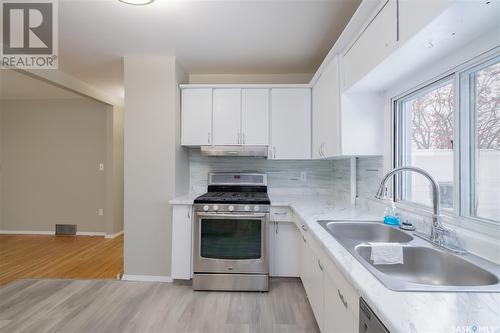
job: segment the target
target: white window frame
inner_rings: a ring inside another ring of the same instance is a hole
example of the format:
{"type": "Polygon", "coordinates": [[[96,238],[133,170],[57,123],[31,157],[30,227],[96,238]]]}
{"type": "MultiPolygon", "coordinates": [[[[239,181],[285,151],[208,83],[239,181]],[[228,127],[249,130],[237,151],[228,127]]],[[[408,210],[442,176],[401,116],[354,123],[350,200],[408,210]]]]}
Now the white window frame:
{"type": "MultiPolygon", "coordinates": [[[[400,145],[404,140],[408,138],[408,131],[411,126],[411,121],[410,117],[404,117],[402,113],[407,113],[407,110],[402,110],[403,106],[407,101],[412,99],[416,96],[424,94],[430,91],[441,87],[451,82],[454,86],[456,92],[456,84],[453,75],[447,75],[436,80],[424,86],[414,90],[410,93],[402,97],[395,100],[393,113],[395,122],[394,131],[395,144],[394,151],[395,154],[394,165],[396,167],[407,165],[408,160],[403,160],[410,155],[405,152],[411,151],[411,140],[406,141],[404,147],[400,145]]],[[[409,200],[404,200],[403,197],[409,197],[411,192],[411,186],[410,188],[412,174],[408,172],[398,174],[395,179],[396,183],[395,200],[408,205],[413,205],[419,208],[430,208],[429,206],[409,200]]],[[[457,152],[455,141],[456,131],[456,100],[455,102],[453,136],[454,141],[453,150],[453,157],[457,152]]],[[[453,209],[446,210],[451,213],[455,212],[459,206],[455,194],[457,190],[454,185],[454,190],[453,209]]],[[[457,170],[453,170],[454,174],[453,181],[455,185],[456,174],[457,170]]],[[[456,161],[454,161],[454,166],[456,165],[456,161]]]]}
{"type": "MultiPolygon", "coordinates": [[[[492,228],[497,231],[500,226],[500,221],[492,220],[472,215],[472,204],[476,197],[473,191],[471,172],[475,166],[475,160],[472,159],[474,147],[472,145],[474,138],[473,132],[475,128],[473,121],[474,110],[471,106],[470,93],[471,86],[469,82],[471,74],[496,62],[500,59],[500,50],[496,50],[478,57],[440,75],[410,90],[391,99],[392,129],[392,162],[394,168],[402,166],[404,156],[401,149],[401,140],[404,136],[405,127],[401,125],[400,106],[403,102],[429,89],[430,90],[451,79],[453,80],[455,95],[454,126],[453,135],[454,173],[453,181],[454,187],[454,210],[442,210],[443,217],[448,217],[447,222],[460,225],[471,229],[488,232],[492,228]]],[[[422,210],[431,213],[432,207],[411,201],[401,199],[403,191],[410,191],[404,185],[411,175],[406,173],[395,176],[393,180],[393,199],[403,208],[416,212],[422,210]]]]}
{"type": "Polygon", "coordinates": [[[480,62],[459,73],[460,87],[459,86],[461,128],[460,129],[461,136],[463,137],[462,144],[460,148],[460,161],[461,169],[460,178],[462,181],[461,199],[460,203],[461,209],[461,215],[466,217],[476,222],[481,221],[500,225],[500,221],[493,220],[477,216],[475,210],[474,206],[477,199],[476,192],[476,186],[474,181],[477,174],[476,170],[475,133],[475,107],[473,106],[475,103],[474,85],[471,84],[472,74],[480,70],[490,66],[500,61],[500,54],[485,61],[480,62]]]}

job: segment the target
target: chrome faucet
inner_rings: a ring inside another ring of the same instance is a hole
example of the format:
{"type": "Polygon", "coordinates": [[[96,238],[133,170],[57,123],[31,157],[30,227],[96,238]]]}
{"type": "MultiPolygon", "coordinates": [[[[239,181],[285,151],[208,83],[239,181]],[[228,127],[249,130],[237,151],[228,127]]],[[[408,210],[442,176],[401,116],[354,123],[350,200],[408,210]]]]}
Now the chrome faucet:
{"type": "Polygon", "coordinates": [[[445,240],[445,236],[450,234],[450,230],[442,225],[441,221],[440,204],[440,194],[439,185],[429,173],[421,168],[408,166],[404,166],[392,170],[383,177],[378,190],[375,196],[378,199],[382,199],[386,198],[385,194],[386,184],[389,178],[404,171],[408,171],[415,172],[422,175],[428,179],[432,186],[432,194],[433,211],[430,237],[420,235],[415,233],[418,236],[426,239],[436,245],[447,249],[457,253],[466,253],[455,237],[456,246],[448,245],[445,240]]]}

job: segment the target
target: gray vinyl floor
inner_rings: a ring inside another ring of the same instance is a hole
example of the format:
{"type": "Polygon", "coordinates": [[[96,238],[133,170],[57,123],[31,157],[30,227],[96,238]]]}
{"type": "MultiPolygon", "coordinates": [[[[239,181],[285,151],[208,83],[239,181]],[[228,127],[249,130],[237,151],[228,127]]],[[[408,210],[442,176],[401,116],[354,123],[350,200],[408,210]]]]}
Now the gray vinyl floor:
{"type": "Polygon", "coordinates": [[[318,328],[301,282],[297,279],[271,279],[270,292],[266,293],[242,292],[193,292],[190,285],[174,283],[129,282],[108,280],[20,280],[0,289],[0,332],[179,332],[319,332],[318,328]]]}

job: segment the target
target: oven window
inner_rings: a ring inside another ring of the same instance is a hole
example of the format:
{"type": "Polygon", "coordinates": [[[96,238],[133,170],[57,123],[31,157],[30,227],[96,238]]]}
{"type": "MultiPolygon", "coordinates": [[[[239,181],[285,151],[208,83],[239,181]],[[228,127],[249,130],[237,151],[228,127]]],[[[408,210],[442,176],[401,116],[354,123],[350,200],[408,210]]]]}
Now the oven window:
{"type": "Polygon", "coordinates": [[[201,257],[207,258],[226,259],[257,259],[261,258],[261,219],[201,219],[201,257]]]}

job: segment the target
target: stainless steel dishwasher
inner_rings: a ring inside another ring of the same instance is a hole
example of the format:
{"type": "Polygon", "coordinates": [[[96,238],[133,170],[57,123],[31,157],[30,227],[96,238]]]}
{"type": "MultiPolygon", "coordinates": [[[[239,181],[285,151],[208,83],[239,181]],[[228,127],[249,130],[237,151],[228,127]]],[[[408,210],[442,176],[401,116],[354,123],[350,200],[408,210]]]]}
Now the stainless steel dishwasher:
{"type": "Polygon", "coordinates": [[[389,331],[375,314],[363,299],[364,298],[360,298],[359,307],[359,333],[389,333],[389,331]]]}

